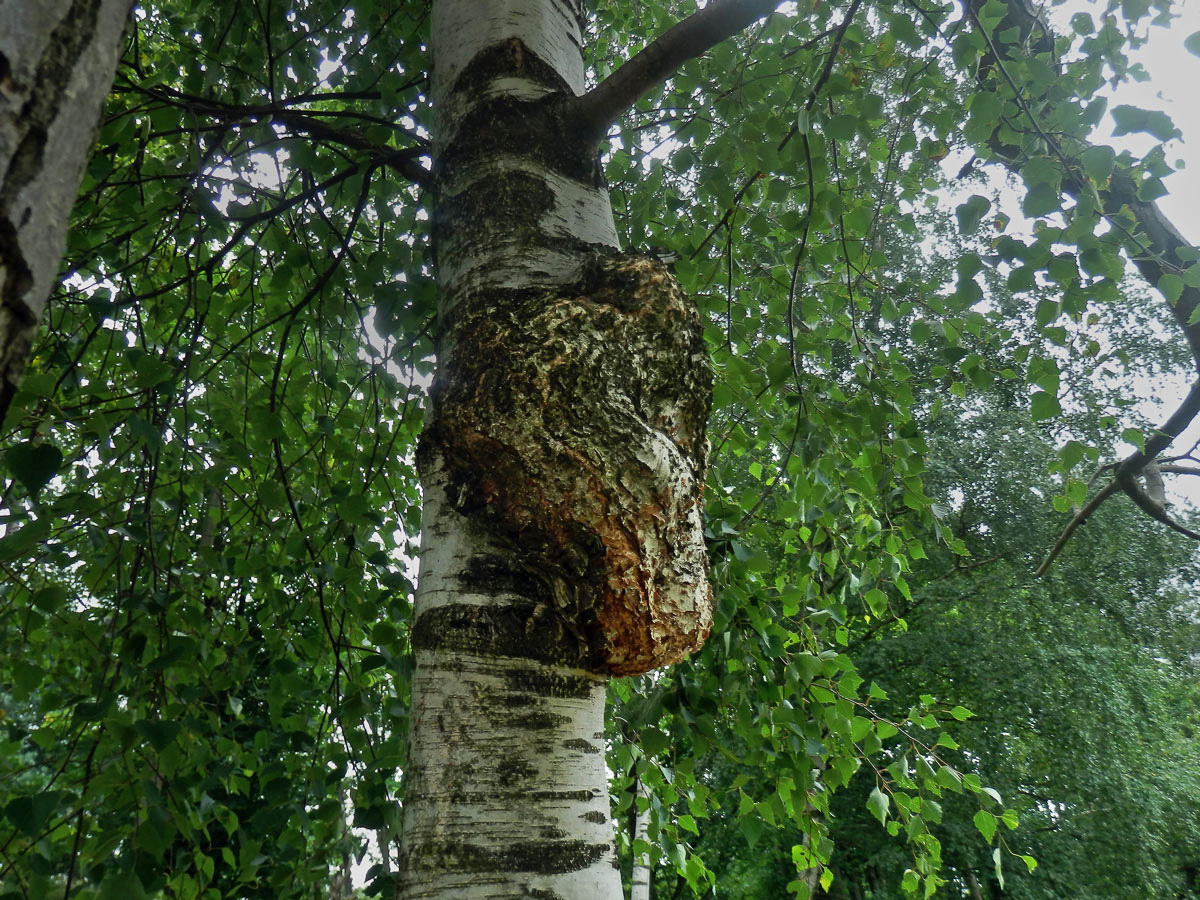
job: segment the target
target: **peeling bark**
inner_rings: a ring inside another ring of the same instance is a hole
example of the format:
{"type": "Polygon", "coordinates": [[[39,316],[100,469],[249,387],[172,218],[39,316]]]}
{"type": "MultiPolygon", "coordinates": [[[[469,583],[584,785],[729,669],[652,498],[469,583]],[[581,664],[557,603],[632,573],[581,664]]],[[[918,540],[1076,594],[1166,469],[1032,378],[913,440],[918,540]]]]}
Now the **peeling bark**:
{"type": "Polygon", "coordinates": [[[38,324],[57,275],[70,214],[95,136],[95,126],[114,74],[131,0],[0,0],[0,422],[4,417],[20,383],[38,324]]]}

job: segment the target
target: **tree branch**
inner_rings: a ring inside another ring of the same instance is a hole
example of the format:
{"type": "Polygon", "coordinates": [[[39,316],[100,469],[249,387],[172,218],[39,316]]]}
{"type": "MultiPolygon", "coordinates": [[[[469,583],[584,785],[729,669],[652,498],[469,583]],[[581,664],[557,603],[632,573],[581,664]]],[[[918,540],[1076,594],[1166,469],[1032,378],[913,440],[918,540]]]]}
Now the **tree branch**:
{"type": "MultiPolygon", "coordinates": [[[[1074,155],[1068,153],[1039,123],[1033,105],[1042,99],[1028,100],[1003,65],[1009,51],[1020,47],[1038,29],[1048,38],[1046,26],[1022,0],[1007,0],[1004,20],[990,35],[976,13],[983,0],[972,0],[968,5],[969,16],[986,42],[996,67],[1009,87],[1024,116],[1063,166],[1062,188],[1071,198],[1093,197],[1099,213],[1126,237],[1129,256],[1144,278],[1163,294],[1200,370],[1200,321],[1193,321],[1200,304],[1200,290],[1174,278],[1180,294],[1173,299],[1162,279],[1167,275],[1179,276],[1195,250],[1153,201],[1140,199],[1137,179],[1118,167],[1104,184],[1095,185],[1078,162],[1078,155],[1094,146],[1082,138],[1073,138],[1074,155]],[[1131,233],[1119,219],[1123,213],[1134,218],[1137,234],[1131,233]]],[[[1173,521],[1165,512],[1165,506],[1151,498],[1136,480],[1139,473],[1170,445],[1200,412],[1200,380],[1196,381],[1176,411],[1146,439],[1145,446],[1117,464],[1112,481],[1072,520],[1035,574],[1043,575],[1072,534],[1093,510],[1119,488],[1128,495],[1146,514],[1181,533],[1200,541],[1200,535],[1173,521]]],[[[994,133],[987,142],[993,158],[1015,173],[1021,165],[994,133]]],[[[981,66],[979,76],[981,82],[990,68],[981,66]]]]}
{"type": "MultiPolygon", "coordinates": [[[[283,125],[295,132],[307,134],[312,137],[366,152],[374,163],[388,166],[420,187],[429,187],[431,173],[418,163],[417,159],[429,153],[428,142],[424,137],[394,123],[363,113],[346,111],[298,109],[296,104],[326,99],[326,95],[316,94],[271,103],[251,105],[226,103],[215,99],[189,95],[167,87],[147,88],[128,81],[128,90],[188,111],[194,116],[210,118],[223,125],[241,121],[263,120],[283,125]],[[371,124],[385,125],[391,130],[413,141],[413,146],[401,148],[390,147],[371,139],[363,128],[356,127],[336,128],[322,121],[319,117],[343,117],[371,124]]],[[[359,94],[331,94],[327,96],[338,98],[378,97],[370,92],[359,94]]]]}
{"type": "Polygon", "coordinates": [[[627,61],[591,91],[575,100],[575,109],[582,127],[597,137],[603,136],[609,126],[645,92],[664,81],[686,61],[701,56],[712,47],[773,12],[782,0],[711,0],[704,8],[674,25],[627,61]]]}
{"type": "Polygon", "coordinates": [[[1135,503],[1144,512],[1152,518],[1166,525],[1176,531],[1194,540],[1200,541],[1200,534],[1172,520],[1166,513],[1165,504],[1157,501],[1141,488],[1134,475],[1118,475],[1116,479],[1124,491],[1135,503]]]}
{"type": "Polygon", "coordinates": [[[1038,577],[1043,576],[1073,535],[1077,528],[1086,523],[1087,519],[1111,496],[1120,488],[1115,477],[1081,509],[1077,512],[1060,536],[1046,558],[1034,573],[1038,577]]]}
{"type": "MultiPolygon", "coordinates": [[[[1117,464],[1102,467],[1098,472],[1110,467],[1115,469],[1112,479],[1090,502],[1073,517],[1046,558],[1035,572],[1036,577],[1044,575],[1078,527],[1109,497],[1118,490],[1123,491],[1148,515],[1178,532],[1200,542],[1200,534],[1176,522],[1167,515],[1164,504],[1150,497],[1137,482],[1138,474],[1181,433],[1200,411],[1200,378],[1193,385],[1185,399],[1165,423],[1154,431],[1142,450],[1138,450],[1117,464]]],[[[1176,465],[1159,465],[1158,471],[1179,474],[1200,474],[1200,470],[1176,465]]]]}

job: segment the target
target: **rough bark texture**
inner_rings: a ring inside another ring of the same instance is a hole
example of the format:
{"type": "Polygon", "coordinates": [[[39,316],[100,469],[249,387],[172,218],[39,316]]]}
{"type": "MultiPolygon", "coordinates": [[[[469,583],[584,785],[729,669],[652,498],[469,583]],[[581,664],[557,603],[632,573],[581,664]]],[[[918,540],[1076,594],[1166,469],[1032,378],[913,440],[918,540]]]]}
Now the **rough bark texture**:
{"type": "Polygon", "coordinates": [[[702,530],[701,490],[707,447],[705,432],[711,385],[698,314],[664,266],[642,256],[598,256],[582,281],[561,290],[518,297],[505,292],[456,324],[454,346],[436,393],[437,417],[425,437],[425,450],[444,459],[452,505],[515,554],[538,604],[533,615],[551,618],[561,661],[600,673],[637,674],[681,659],[706,639],[711,622],[711,600],[702,530]]]}
{"type": "Polygon", "coordinates": [[[95,135],[95,126],[115,72],[123,31],[131,0],[0,0],[0,422],[5,416],[23,374],[36,329],[57,275],[70,214],[95,135]]]}
{"type": "Polygon", "coordinates": [[[399,897],[618,900],[622,894],[610,819],[603,721],[607,676],[641,671],[682,658],[706,638],[712,613],[701,517],[710,380],[699,315],[664,266],[635,253],[620,253],[596,143],[580,126],[576,98],[583,91],[582,0],[438,0],[432,19],[435,216],[439,295],[438,371],[418,458],[424,498],[421,563],[412,639],[415,661],[399,897]]]}

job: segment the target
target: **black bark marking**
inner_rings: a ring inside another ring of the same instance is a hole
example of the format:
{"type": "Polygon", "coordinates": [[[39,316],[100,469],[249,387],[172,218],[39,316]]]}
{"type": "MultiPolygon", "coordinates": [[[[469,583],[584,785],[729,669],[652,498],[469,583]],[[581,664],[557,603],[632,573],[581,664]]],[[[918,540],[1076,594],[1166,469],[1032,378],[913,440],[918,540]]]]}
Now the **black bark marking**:
{"type": "Polygon", "coordinates": [[[564,93],[568,91],[568,86],[562,76],[521,41],[515,37],[481,50],[459,74],[451,90],[452,95],[480,96],[494,80],[505,77],[520,77],[543,86],[554,92],[564,93]]]}
{"type": "Polygon", "coordinates": [[[414,650],[437,650],[526,659],[543,663],[582,667],[578,643],[567,639],[561,625],[537,603],[518,602],[485,607],[474,605],[451,605],[434,608],[421,614],[414,623],[411,641],[414,650]]]}
{"type": "Polygon", "coordinates": [[[33,271],[19,241],[19,230],[27,224],[31,209],[12,209],[15,198],[39,176],[46,164],[45,154],[49,129],[63,106],[63,94],[69,88],[74,69],[86,55],[88,43],[93,40],[102,0],[75,0],[52,32],[29,87],[11,85],[12,63],[0,53],[0,81],[10,82],[10,88],[27,93],[27,99],[14,121],[19,136],[16,149],[0,177],[0,268],[5,274],[0,300],[0,335],[4,335],[4,346],[0,348],[0,421],[11,405],[25,368],[37,319],[26,297],[33,287],[33,271]]]}
{"type": "Polygon", "coordinates": [[[586,868],[602,858],[610,849],[608,844],[577,841],[547,840],[543,841],[515,842],[502,849],[481,846],[467,842],[431,841],[416,846],[411,851],[409,869],[460,873],[483,872],[522,872],[545,875],[575,872],[586,868]]]}
{"type": "Polygon", "coordinates": [[[587,741],[582,739],[570,739],[563,742],[563,748],[570,750],[590,754],[594,754],[602,752],[602,748],[587,741]]]}
{"type": "Polygon", "coordinates": [[[546,97],[531,101],[503,95],[476,103],[459,124],[452,142],[439,157],[436,170],[442,178],[451,178],[460,167],[468,167],[482,159],[517,158],[536,161],[539,166],[585,184],[597,186],[604,182],[599,159],[600,139],[580,128],[574,105],[575,98],[564,80],[534,52],[515,37],[481,51],[460,73],[452,90],[454,96],[480,97],[491,82],[503,77],[520,77],[543,86],[552,91],[546,97]]]}

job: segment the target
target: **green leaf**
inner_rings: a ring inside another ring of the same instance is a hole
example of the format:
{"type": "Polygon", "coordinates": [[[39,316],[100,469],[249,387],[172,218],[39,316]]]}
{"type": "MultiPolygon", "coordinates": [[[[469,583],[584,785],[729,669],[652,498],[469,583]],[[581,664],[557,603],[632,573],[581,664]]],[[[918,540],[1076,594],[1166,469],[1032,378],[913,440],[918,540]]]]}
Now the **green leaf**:
{"type": "Polygon", "coordinates": [[[1200,30],[1189,35],[1184,41],[1184,48],[1190,53],[1196,56],[1200,56],[1200,30]]]}
{"type": "Polygon", "coordinates": [[[30,495],[36,496],[40,491],[60,470],[64,458],[62,453],[55,445],[45,442],[25,442],[9,449],[5,454],[5,464],[14,477],[23,485],[30,495]]]}
{"type": "Polygon", "coordinates": [[[997,828],[996,816],[984,810],[979,810],[974,815],[973,820],[976,827],[984,837],[986,841],[990,844],[994,838],[997,828]]]}
{"type": "Polygon", "coordinates": [[[1022,202],[1022,212],[1031,219],[1046,215],[1061,209],[1062,203],[1061,194],[1055,186],[1045,183],[1038,183],[1031,186],[1022,202]]]}
{"type": "Polygon", "coordinates": [[[960,233],[966,235],[973,234],[979,227],[981,220],[991,208],[991,201],[979,195],[973,195],[957,207],[955,213],[958,223],[960,233]]]}
{"type": "Polygon", "coordinates": [[[890,798],[877,785],[872,791],[867,800],[867,808],[881,824],[885,824],[889,815],[890,807],[890,798]]]}
{"type": "Polygon", "coordinates": [[[16,828],[31,838],[37,838],[49,823],[52,816],[56,811],[64,796],[60,791],[43,791],[11,800],[4,808],[4,814],[16,828]]]}
{"type": "Polygon", "coordinates": [[[766,826],[762,819],[757,816],[740,816],[737,821],[739,829],[746,840],[749,847],[752,849],[756,846],[766,826]]]}
{"type": "Polygon", "coordinates": [[[1044,391],[1037,391],[1031,399],[1031,416],[1034,421],[1040,421],[1056,417],[1062,413],[1062,408],[1056,396],[1044,391]]]}
{"type": "Polygon", "coordinates": [[[1183,278],[1178,275],[1171,273],[1166,273],[1160,277],[1157,285],[1164,297],[1172,304],[1176,303],[1182,294],[1185,286],[1183,278]]]}
{"type": "Polygon", "coordinates": [[[50,531],[50,519],[46,517],[29,523],[15,530],[10,530],[0,541],[0,561],[8,560],[22,556],[29,551],[47,536],[50,531]]]}
{"type": "Polygon", "coordinates": [[[1123,430],[1121,436],[1122,440],[1134,446],[1140,451],[1144,451],[1145,447],[1145,436],[1141,429],[1131,427],[1123,430]]]}
{"type": "Polygon", "coordinates": [[[1038,301],[1035,311],[1035,321],[1038,327],[1043,327],[1055,321],[1061,313],[1061,305],[1059,301],[1048,298],[1044,298],[1038,301]]]}
{"type": "Polygon", "coordinates": [[[136,730],[156,751],[161,751],[173,741],[182,729],[180,723],[172,721],[150,720],[143,720],[133,724],[136,730]]]}
{"type": "Polygon", "coordinates": [[[655,756],[665,751],[671,744],[666,734],[656,727],[648,727],[641,730],[640,735],[640,744],[644,752],[649,756],[655,756]]]}
{"type": "Polygon", "coordinates": [[[146,896],[143,884],[135,873],[128,871],[122,872],[109,872],[100,883],[99,894],[100,900],[143,900],[146,896]]]}
{"type": "Polygon", "coordinates": [[[1112,173],[1115,165],[1116,153],[1111,147],[1101,145],[1090,147],[1080,154],[1079,160],[1090,179],[1098,184],[1104,184],[1112,173]]]}
{"type": "Polygon", "coordinates": [[[845,140],[852,139],[857,133],[859,121],[856,116],[846,115],[838,115],[831,118],[826,124],[825,129],[826,134],[836,139],[845,140]]]}
{"type": "MultiPolygon", "coordinates": [[[[1020,859],[1024,862],[1027,867],[1028,872],[1032,873],[1036,868],[1038,864],[1036,859],[1030,855],[1020,855],[1020,859]]],[[[1196,54],[1200,56],[1200,53],[1196,54]]]]}
{"type": "Polygon", "coordinates": [[[1161,141],[1166,141],[1179,136],[1180,133],[1169,116],[1165,112],[1145,110],[1131,105],[1117,105],[1112,110],[1112,115],[1115,122],[1113,133],[1116,136],[1142,132],[1147,133],[1161,141]]]}
{"type": "Polygon", "coordinates": [[[12,663],[11,674],[14,695],[20,700],[25,700],[41,683],[45,676],[43,669],[24,660],[17,660],[12,663]]]}
{"type": "Polygon", "coordinates": [[[57,613],[63,606],[70,595],[67,588],[58,584],[52,584],[38,590],[33,596],[31,602],[34,607],[49,614],[57,613]]]}

